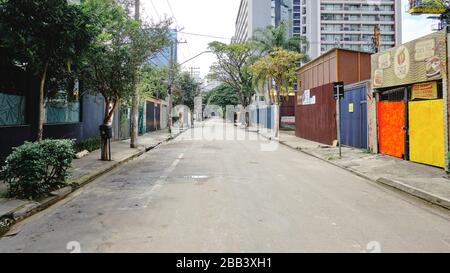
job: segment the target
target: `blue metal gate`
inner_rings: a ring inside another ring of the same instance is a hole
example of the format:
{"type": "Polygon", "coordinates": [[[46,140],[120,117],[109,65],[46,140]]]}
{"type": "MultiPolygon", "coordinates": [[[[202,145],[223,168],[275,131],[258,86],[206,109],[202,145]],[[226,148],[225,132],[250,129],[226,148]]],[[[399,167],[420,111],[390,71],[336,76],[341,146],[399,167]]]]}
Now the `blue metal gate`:
{"type": "Polygon", "coordinates": [[[368,131],[367,108],[367,84],[351,87],[345,89],[345,97],[341,101],[340,105],[341,135],[341,141],[343,145],[364,149],[368,149],[368,131]]]}

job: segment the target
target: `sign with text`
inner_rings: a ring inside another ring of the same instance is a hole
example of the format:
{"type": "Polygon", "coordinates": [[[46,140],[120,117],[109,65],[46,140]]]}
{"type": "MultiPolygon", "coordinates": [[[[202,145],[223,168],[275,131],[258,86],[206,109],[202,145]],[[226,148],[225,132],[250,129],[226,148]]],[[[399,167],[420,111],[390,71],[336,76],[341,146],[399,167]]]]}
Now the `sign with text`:
{"type": "Polygon", "coordinates": [[[446,4],[444,0],[409,0],[409,8],[408,13],[418,15],[423,14],[441,14],[447,11],[447,9],[446,4]]]}
{"type": "Polygon", "coordinates": [[[402,45],[377,54],[373,54],[371,62],[372,70],[372,82],[374,88],[384,88],[438,80],[442,79],[447,72],[447,59],[446,54],[447,50],[446,29],[439,31],[402,45]]]}
{"type": "Polygon", "coordinates": [[[438,98],[437,89],[437,82],[430,82],[426,83],[414,84],[412,88],[412,100],[417,99],[436,99],[438,98]]]}
{"type": "Polygon", "coordinates": [[[316,104],[316,97],[314,96],[311,97],[310,90],[305,90],[303,93],[302,97],[302,101],[301,105],[312,105],[316,104]]]}
{"type": "Polygon", "coordinates": [[[337,100],[338,96],[339,93],[339,98],[343,98],[344,96],[344,92],[345,92],[344,88],[345,88],[344,82],[335,82],[334,85],[334,96],[337,100]]]}

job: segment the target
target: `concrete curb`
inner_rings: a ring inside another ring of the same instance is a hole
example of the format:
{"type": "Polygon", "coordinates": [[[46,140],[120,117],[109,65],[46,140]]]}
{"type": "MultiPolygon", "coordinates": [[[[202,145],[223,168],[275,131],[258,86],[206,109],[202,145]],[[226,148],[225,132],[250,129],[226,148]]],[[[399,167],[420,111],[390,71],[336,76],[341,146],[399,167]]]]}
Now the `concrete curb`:
{"type": "MultiPolygon", "coordinates": [[[[141,156],[146,153],[160,146],[161,144],[166,143],[176,138],[184,132],[180,132],[176,134],[156,143],[157,144],[147,147],[142,147],[135,153],[119,161],[108,167],[69,182],[69,186],[50,193],[50,196],[40,202],[31,202],[12,210],[4,215],[0,215],[0,221],[6,221],[9,223],[9,227],[33,215],[50,207],[84,186],[92,182],[101,176],[112,171],[113,170],[126,163],[141,156]]],[[[7,234],[7,231],[3,230],[3,234],[7,234]]],[[[0,237],[3,236],[0,232],[0,237]]]]}
{"type": "Polygon", "coordinates": [[[429,202],[450,210],[450,200],[447,199],[417,188],[403,183],[398,181],[393,180],[384,178],[379,178],[376,182],[380,183],[408,193],[429,202]]]}
{"type": "MultiPolygon", "coordinates": [[[[343,166],[321,157],[316,155],[297,147],[292,146],[280,140],[279,143],[294,150],[298,151],[315,158],[328,163],[342,169],[352,173],[362,178],[378,184],[399,190],[431,203],[450,210],[450,200],[436,195],[415,187],[406,184],[398,181],[381,177],[376,179],[359,172],[343,166]]],[[[262,134],[258,134],[269,140],[273,140],[273,139],[262,134]]]]}

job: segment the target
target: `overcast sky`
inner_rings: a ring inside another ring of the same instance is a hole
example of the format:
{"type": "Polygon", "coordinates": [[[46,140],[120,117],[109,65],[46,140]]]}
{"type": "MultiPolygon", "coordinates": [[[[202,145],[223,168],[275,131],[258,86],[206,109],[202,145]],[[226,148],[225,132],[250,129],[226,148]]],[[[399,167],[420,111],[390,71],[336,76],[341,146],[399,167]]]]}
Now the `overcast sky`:
{"type": "MultiPolygon", "coordinates": [[[[175,18],[175,24],[179,28],[183,28],[183,32],[229,38],[233,37],[236,16],[239,8],[240,0],[142,0],[143,12],[143,17],[157,19],[166,16],[175,18]]],[[[178,59],[180,63],[206,50],[208,42],[218,40],[229,43],[230,39],[221,39],[210,37],[205,37],[180,33],[179,40],[188,43],[179,45],[179,50],[178,59]]],[[[403,43],[430,33],[435,22],[426,18],[426,16],[411,16],[403,11],[403,43]]],[[[197,67],[201,69],[202,76],[206,75],[212,62],[214,62],[214,57],[210,54],[205,54],[184,65],[185,68],[192,67],[197,67]]],[[[402,0],[402,10],[406,11],[407,4],[408,0],[402,0]]]]}

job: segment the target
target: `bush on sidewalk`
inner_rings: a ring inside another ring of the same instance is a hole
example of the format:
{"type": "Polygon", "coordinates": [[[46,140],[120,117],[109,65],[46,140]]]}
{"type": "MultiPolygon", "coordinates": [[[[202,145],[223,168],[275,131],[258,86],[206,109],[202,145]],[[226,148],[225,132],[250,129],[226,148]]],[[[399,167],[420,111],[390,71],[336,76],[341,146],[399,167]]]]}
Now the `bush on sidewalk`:
{"type": "Polygon", "coordinates": [[[50,192],[65,186],[69,173],[68,171],[71,166],[74,153],[74,140],[44,140],[44,141],[32,143],[28,142],[21,146],[15,149],[13,153],[7,157],[5,164],[0,173],[0,179],[4,180],[8,185],[8,193],[9,197],[30,199],[35,199],[44,196],[50,192]]]}
{"type": "Polygon", "coordinates": [[[90,138],[76,142],[75,144],[75,148],[74,148],[76,153],[81,152],[85,150],[92,152],[101,148],[101,138],[99,137],[92,137],[94,138],[90,138]]]}

